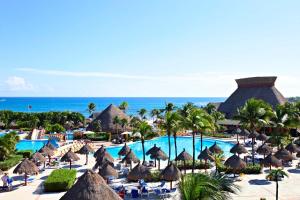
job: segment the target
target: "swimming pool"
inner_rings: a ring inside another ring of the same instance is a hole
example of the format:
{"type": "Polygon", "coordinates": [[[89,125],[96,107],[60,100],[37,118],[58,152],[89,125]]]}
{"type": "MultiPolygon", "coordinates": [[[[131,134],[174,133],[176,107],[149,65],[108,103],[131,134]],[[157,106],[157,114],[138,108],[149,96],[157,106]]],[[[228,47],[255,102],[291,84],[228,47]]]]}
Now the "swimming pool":
{"type": "MultiPolygon", "coordinates": [[[[35,152],[39,150],[45,145],[47,144],[48,140],[21,140],[17,143],[16,148],[18,150],[33,150],[31,151],[35,152]]],[[[51,144],[52,144],[56,147],[59,147],[58,143],[54,140],[50,140],[51,144]]]]}
{"type": "MultiPolygon", "coordinates": [[[[156,144],[159,147],[168,155],[168,138],[167,136],[163,136],[154,139],[145,141],[144,146],[145,144],[145,152],[146,152],[156,144]]],[[[232,148],[233,144],[231,143],[213,139],[205,138],[203,138],[203,150],[206,146],[209,147],[212,145],[216,142],[221,147],[224,152],[224,155],[227,157],[231,156],[230,149],[232,148]]],[[[191,154],[192,156],[192,137],[177,137],[177,148],[178,154],[185,148],[187,152],[191,154]]],[[[143,159],[142,146],[141,142],[139,141],[128,145],[134,152],[139,159],[141,160],[143,159]]],[[[109,153],[115,158],[118,158],[118,152],[122,147],[123,146],[119,146],[117,147],[108,147],[106,148],[109,153]]],[[[196,138],[195,141],[196,156],[198,156],[200,152],[200,138],[196,138]]],[[[171,159],[175,159],[174,139],[171,136],[171,159]]],[[[146,160],[150,160],[150,156],[146,156],[146,160]]]]}

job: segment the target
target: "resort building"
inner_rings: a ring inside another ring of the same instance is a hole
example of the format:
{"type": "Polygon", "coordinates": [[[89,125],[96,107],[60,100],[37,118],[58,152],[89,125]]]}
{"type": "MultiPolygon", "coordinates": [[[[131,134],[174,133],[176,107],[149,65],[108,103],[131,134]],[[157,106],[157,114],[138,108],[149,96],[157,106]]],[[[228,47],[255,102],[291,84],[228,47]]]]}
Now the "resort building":
{"type": "Polygon", "coordinates": [[[109,106],[100,113],[97,113],[95,117],[92,122],[91,122],[87,128],[87,130],[94,130],[94,127],[95,123],[93,122],[99,122],[101,126],[101,130],[105,132],[116,133],[122,131],[122,128],[120,124],[115,124],[114,122],[114,118],[117,117],[121,120],[123,119],[127,119],[128,123],[130,121],[130,117],[126,115],[123,111],[116,106],[112,104],[109,105],[109,106]]]}
{"type": "Polygon", "coordinates": [[[254,98],[263,100],[270,104],[274,107],[279,104],[284,104],[286,101],[285,97],[277,90],[275,86],[275,82],[277,78],[276,76],[268,76],[264,77],[251,77],[247,78],[237,79],[236,80],[238,87],[229,97],[226,101],[222,103],[218,106],[218,111],[223,112],[228,119],[233,118],[236,113],[238,108],[242,107],[248,99],[254,98]]]}

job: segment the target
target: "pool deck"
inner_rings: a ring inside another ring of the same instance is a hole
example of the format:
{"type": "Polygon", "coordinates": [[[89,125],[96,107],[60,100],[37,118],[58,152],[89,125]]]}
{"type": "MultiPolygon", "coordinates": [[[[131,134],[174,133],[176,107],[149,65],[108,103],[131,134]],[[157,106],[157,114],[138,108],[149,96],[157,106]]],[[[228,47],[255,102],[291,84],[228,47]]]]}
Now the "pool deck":
{"type": "MultiPolygon", "coordinates": [[[[37,176],[35,181],[27,186],[22,186],[23,181],[21,181],[22,176],[17,175],[12,173],[14,168],[9,170],[9,175],[13,177],[14,181],[14,185],[16,185],[18,189],[8,192],[0,193],[0,199],[3,200],[24,199],[32,200],[58,200],[65,192],[55,193],[43,193],[43,182],[46,178],[54,169],[48,169],[37,176]]],[[[246,175],[242,176],[240,181],[236,181],[236,183],[241,189],[236,195],[232,195],[233,200],[260,200],[260,198],[275,199],[275,195],[276,189],[275,182],[266,181],[266,176],[268,172],[268,168],[264,168],[263,173],[256,175],[246,175]]],[[[289,177],[279,182],[279,200],[293,200],[300,199],[300,190],[297,188],[300,184],[300,169],[295,169],[298,161],[294,159],[292,167],[285,167],[284,171],[288,172],[289,177]]],[[[84,165],[85,161],[85,156],[79,154],[80,160],[74,163],[73,167],[78,170],[77,177],[81,176],[86,169],[90,169],[94,166],[95,162],[92,156],[90,156],[88,165],[84,165]]],[[[106,146],[111,146],[111,143],[107,142],[93,142],[93,146],[95,149],[99,148],[103,143],[105,147],[106,146]]],[[[128,187],[137,186],[137,183],[125,183],[119,182],[123,180],[119,179],[114,184],[123,184],[128,187]]],[[[234,142],[237,140],[234,138],[226,138],[226,141],[234,142]]],[[[174,197],[168,199],[180,199],[179,193],[174,197]]],[[[161,165],[162,168],[166,166],[167,162],[162,162],[161,165]]],[[[69,164],[65,164],[59,167],[68,168],[69,164]]],[[[151,186],[155,186],[159,183],[150,183],[151,186]]],[[[151,196],[151,199],[156,199],[155,196],[151,196]]]]}

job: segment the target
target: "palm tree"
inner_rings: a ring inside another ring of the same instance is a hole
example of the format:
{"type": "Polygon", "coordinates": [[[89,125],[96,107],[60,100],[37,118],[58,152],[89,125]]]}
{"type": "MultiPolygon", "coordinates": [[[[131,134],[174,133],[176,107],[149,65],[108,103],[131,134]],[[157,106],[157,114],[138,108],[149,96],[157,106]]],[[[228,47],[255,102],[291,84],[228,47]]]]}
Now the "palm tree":
{"type": "Polygon", "coordinates": [[[113,119],[113,124],[115,125],[115,129],[118,135],[118,126],[121,122],[121,119],[117,116],[116,115],[113,119]]]}
{"type": "Polygon", "coordinates": [[[230,194],[235,193],[239,190],[238,186],[234,184],[233,179],[229,179],[226,175],[214,174],[209,174],[200,173],[196,174],[188,174],[183,176],[179,184],[179,192],[180,190],[182,200],[195,200],[210,199],[214,199],[223,200],[230,199],[230,194]]]}
{"type": "Polygon", "coordinates": [[[166,105],[164,109],[165,112],[170,112],[176,109],[175,108],[175,107],[173,103],[166,103],[166,105]]]}
{"type": "MultiPolygon", "coordinates": [[[[168,138],[169,153],[168,160],[168,164],[170,163],[171,155],[171,143],[170,139],[172,131],[176,123],[176,122],[179,118],[179,117],[178,113],[169,111],[165,112],[165,115],[163,120],[160,124],[160,128],[166,131],[168,138]]],[[[176,146],[176,150],[177,152],[177,148],[176,146]]]]}
{"type": "MultiPolygon", "coordinates": [[[[234,117],[239,120],[242,125],[245,126],[249,127],[250,131],[255,131],[262,124],[267,124],[269,119],[273,116],[273,111],[271,105],[270,105],[262,100],[254,99],[249,99],[245,104],[244,106],[238,109],[238,114],[234,117]]],[[[254,160],[254,138],[252,138],[252,162],[254,166],[254,160]]]]}
{"type": "Polygon", "coordinates": [[[192,130],[193,142],[193,163],[192,172],[194,172],[195,166],[195,137],[196,133],[200,131],[201,137],[201,152],[203,148],[203,132],[201,131],[212,130],[213,130],[213,121],[211,117],[207,112],[202,109],[198,108],[193,108],[186,111],[187,113],[187,117],[183,118],[184,120],[184,127],[187,129],[192,130]]]}
{"type": "Polygon", "coordinates": [[[276,183],[276,200],[278,200],[278,183],[279,179],[284,177],[288,177],[288,174],[281,169],[274,169],[270,171],[266,178],[269,180],[274,180],[276,183]]]}
{"type": "Polygon", "coordinates": [[[128,120],[125,118],[123,118],[120,120],[120,124],[124,132],[126,129],[127,124],[128,126],[128,120]]]}
{"type": "Polygon", "coordinates": [[[128,108],[128,102],[124,101],[119,105],[119,110],[120,108],[123,112],[127,112],[126,111],[128,108]]]}
{"type": "Polygon", "coordinates": [[[147,110],[143,108],[138,111],[138,115],[139,115],[141,120],[147,119],[146,118],[146,116],[147,110]]]}
{"type": "Polygon", "coordinates": [[[151,112],[151,117],[154,119],[152,120],[159,118],[159,116],[161,113],[159,109],[153,109],[151,112]]]}
{"type": "Polygon", "coordinates": [[[211,114],[217,111],[216,106],[214,104],[210,103],[208,103],[203,109],[209,114],[211,114]]]}
{"type": "Polygon", "coordinates": [[[88,111],[91,115],[96,109],[96,105],[93,103],[89,103],[88,106],[88,111]]]}
{"type": "MultiPolygon", "coordinates": [[[[171,129],[173,133],[174,142],[175,154],[175,159],[178,155],[177,146],[177,134],[179,131],[180,130],[183,128],[183,123],[181,117],[177,111],[177,117],[176,115],[173,125],[172,123],[172,127],[171,129]]],[[[177,161],[176,162],[177,164],[177,161]]]]}
{"type": "Polygon", "coordinates": [[[141,136],[141,140],[143,153],[143,165],[145,162],[145,149],[144,145],[145,139],[147,136],[147,135],[152,133],[152,128],[147,122],[143,121],[139,123],[136,129],[137,132],[140,132],[141,136]]]}

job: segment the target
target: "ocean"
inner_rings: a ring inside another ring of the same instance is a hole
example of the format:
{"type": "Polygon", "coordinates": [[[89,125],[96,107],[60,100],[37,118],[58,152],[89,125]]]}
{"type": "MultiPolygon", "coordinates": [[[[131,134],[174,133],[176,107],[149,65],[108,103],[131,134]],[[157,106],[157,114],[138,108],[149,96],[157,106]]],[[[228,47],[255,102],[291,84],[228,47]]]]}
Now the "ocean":
{"type": "Polygon", "coordinates": [[[129,114],[136,115],[139,109],[144,108],[149,112],[155,108],[163,108],[165,104],[170,102],[179,107],[188,102],[192,102],[199,106],[204,106],[210,102],[222,102],[227,98],[221,97],[16,97],[0,97],[0,110],[8,110],[24,112],[35,112],[58,111],[73,111],[82,113],[85,117],[89,116],[87,109],[87,105],[92,102],[96,104],[96,111],[100,111],[106,108],[109,104],[113,104],[118,105],[124,101],[128,102],[129,106],[127,112],[129,114]]]}

